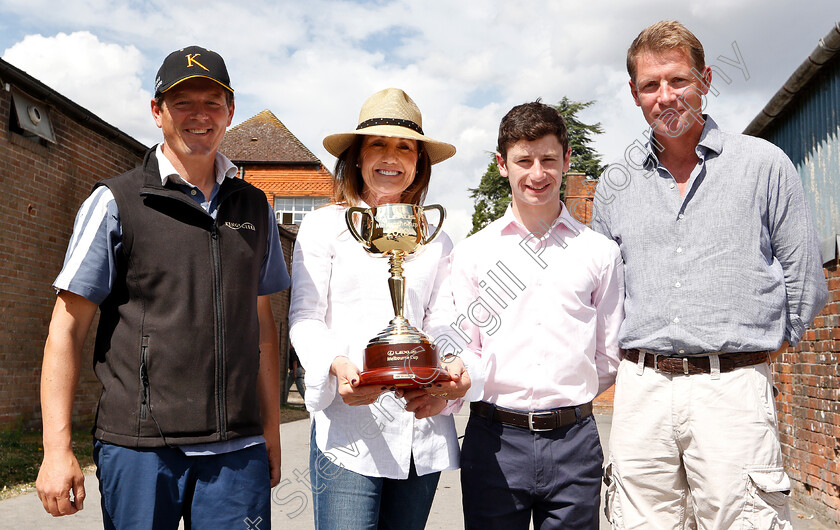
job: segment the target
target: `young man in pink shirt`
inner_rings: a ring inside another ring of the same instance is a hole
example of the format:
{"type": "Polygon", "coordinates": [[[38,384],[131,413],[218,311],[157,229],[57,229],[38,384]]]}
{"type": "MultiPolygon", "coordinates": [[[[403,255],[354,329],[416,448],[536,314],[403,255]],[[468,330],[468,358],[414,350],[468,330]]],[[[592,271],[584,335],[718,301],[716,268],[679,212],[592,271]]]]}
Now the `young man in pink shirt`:
{"type": "Polygon", "coordinates": [[[569,169],[570,153],[566,124],[557,110],[538,101],[516,106],[501,120],[496,157],[501,174],[509,179],[513,199],[504,216],[458,245],[453,252],[452,283],[460,318],[455,326],[482,361],[486,377],[482,400],[472,404],[461,456],[463,502],[466,528],[528,529],[532,515],[534,528],[597,529],[603,455],[592,411],[592,400],[613,383],[619,360],[617,337],[623,314],[623,266],[617,244],[577,221],[559,199],[563,173],[569,169]]]}

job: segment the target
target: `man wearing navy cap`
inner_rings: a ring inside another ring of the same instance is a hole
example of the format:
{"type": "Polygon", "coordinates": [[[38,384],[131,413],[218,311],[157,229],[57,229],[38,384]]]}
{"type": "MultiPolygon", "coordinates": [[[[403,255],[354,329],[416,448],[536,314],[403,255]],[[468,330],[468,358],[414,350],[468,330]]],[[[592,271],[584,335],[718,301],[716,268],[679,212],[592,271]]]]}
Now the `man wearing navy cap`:
{"type": "Polygon", "coordinates": [[[158,71],[151,111],[164,141],[146,153],[141,167],[98,183],[78,214],[63,267],[53,284],[58,294],[45,347],[41,388],[45,456],[35,485],[45,509],[54,516],[68,515],[84,508],[84,478],[73,452],[70,439],[73,399],[80,369],[81,349],[98,306],[101,312],[94,350],[94,370],[102,385],[94,432],[94,450],[105,528],[177,528],[182,516],[187,527],[262,528],[270,527],[270,488],[280,481],[278,344],[269,295],[290,285],[271,206],[262,192],[236,177],[237,168],[217,150],[234,113],[233,91],[223,58],[213,51],[193,46],[169,54],[158,71]]]}

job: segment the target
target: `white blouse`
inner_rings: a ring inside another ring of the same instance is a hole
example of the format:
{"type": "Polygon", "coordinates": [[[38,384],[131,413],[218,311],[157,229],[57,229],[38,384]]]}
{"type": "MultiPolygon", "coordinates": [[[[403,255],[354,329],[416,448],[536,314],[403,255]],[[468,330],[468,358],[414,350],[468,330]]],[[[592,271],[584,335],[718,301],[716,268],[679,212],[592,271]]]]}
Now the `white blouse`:
{"type": "MultiPolygon", "coordinates": [[[[290,317],[290,337],[306,373],[306,406],[314,420],[316,445],[336,464],[363,475],[399,479],[407,478],[412,454],[418,476],[458,467],[459,448],[453,418],[446,413],[420,420],[404,410],[405,402],[387,391],[374,405],[348,407],[338,393],[336,378],[328,371],[337,356],[347,356],[361,371],[367,342],[385,328],[394,315],[388,287],[389,259],[369,255],[349,232],[345,223],[345,206],[330,205],[308,213],[301,224],[294,249],[290,317]]],[[[443,336],[448,346],[441,349],[440,354],[459,353],[468,369],[472,385],[464,400],[474,400],[481,394],[483,377],[477,360],[450,325],[457,321],[449,280],[451,240],[443,232],[419,254],[408,257],[403,266],[406,285],[404,316],[415,326],[439,341],[443,336]]]]}

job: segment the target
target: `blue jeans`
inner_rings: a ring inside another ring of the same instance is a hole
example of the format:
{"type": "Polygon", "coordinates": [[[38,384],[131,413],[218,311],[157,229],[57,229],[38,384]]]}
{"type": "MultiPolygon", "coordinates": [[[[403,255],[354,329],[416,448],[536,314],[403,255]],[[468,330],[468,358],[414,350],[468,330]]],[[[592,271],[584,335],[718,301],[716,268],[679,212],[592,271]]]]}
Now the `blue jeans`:
{"type": "Polygon", "coordinates": [[[290,369],[287,374],[285,386],[285,395],[287,401],[291,387],[292,383],[294,383],[301,398],[305,398],[305,392],[304,371],[302,367],[298,366],[294,372],[290,369]]]}
{"type": "Polygon", "coordinates": [[[533,514],[534,529],[597,530],[599,522],[600,490],[603,455],[593,415],[579,419],[577,423],[547,432],[531,432],[527,429],[503,424],[480,417],[472,413],[466,429],[461,454],[461,478],[465,528],[476,529],[526,530],[533,514]]]}
{"type": "Polygon", "coordinates": [[[425,527],[441,472],[418,476],[412,459],[408,478],[403,480],[364,476],[334,464],[330,458],[319,450],[315,441],[313,426],[310,456],[310,476],[314,509],[315,527],[319,530],[357,530],[367,529],[421,530],[425,527]]]}
{"type": "Polygon", "coordinates": [[[140,528],[177,529],[182,516],[186,528],[223,528],[237,530],[270,530],[270,477],[265,445],[261,444],[230,453],[208,456],[186,456],[179,448],[127,448],[95,440],[94,455],[102,500],[103,524],[106,529],[140,528]]]}

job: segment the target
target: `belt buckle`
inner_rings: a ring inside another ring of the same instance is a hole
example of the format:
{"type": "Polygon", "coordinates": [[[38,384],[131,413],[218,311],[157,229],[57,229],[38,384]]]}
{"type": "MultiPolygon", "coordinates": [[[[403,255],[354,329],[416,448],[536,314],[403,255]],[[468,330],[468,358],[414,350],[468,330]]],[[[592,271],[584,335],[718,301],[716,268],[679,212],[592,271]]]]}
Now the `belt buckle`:
{"type": "MultiPolygon", "coordinates": [[[[681,357],[683,372],[686,375],[690,375],[688,357],[681,357]]],[[[654,359],[653,360],[653,366],[656,373],[662,373],[663,371],[659,368],[658,364],[658,360],[659,356],[666,357],[668,356],[657,354],[653,354],[654,359]]],[[[667,372],[670,373],[679,373],[677,372],[667,372]]]]}
{"type": "Polygon", "coordinates": [[[546,411],[544,412],[528,412],[528,427],[531,432],[545,432],[553,430],[552,428],[543,428],[541,429],[535,428],[533,421],[535,416],[550,416],[554,413],[550,411],[546,411]]]}

